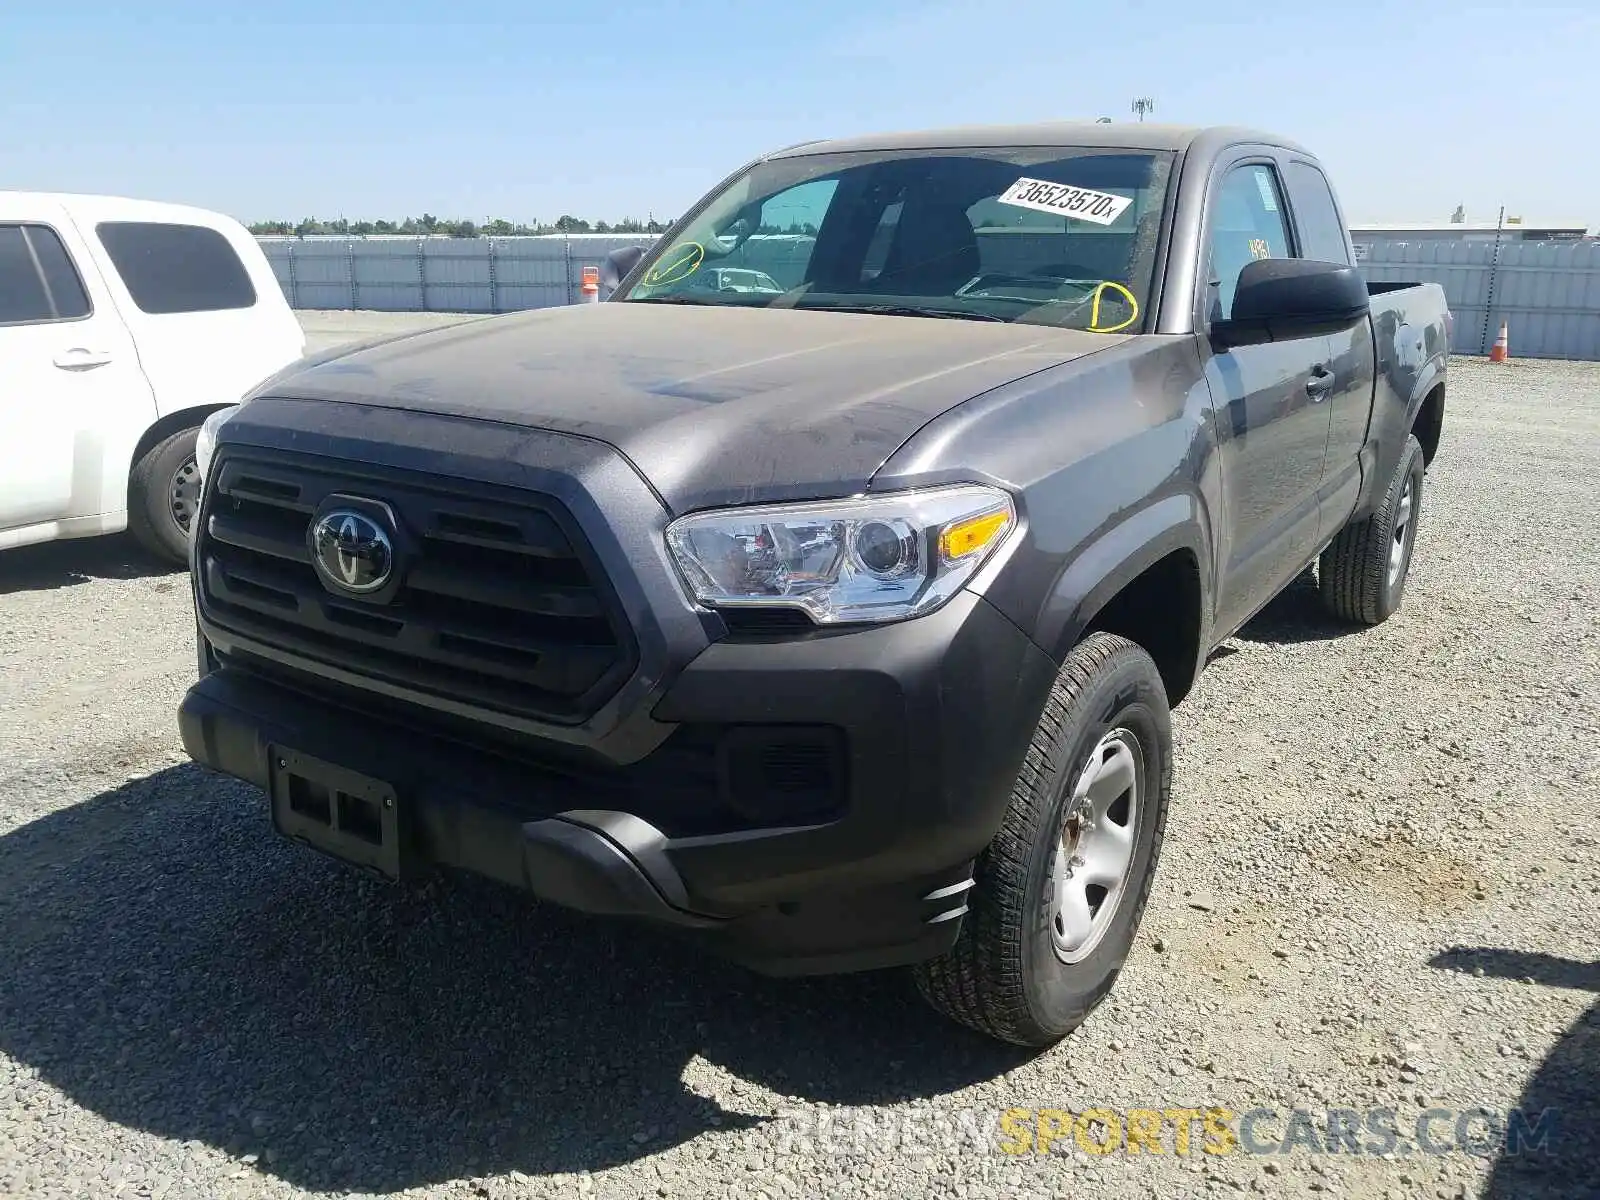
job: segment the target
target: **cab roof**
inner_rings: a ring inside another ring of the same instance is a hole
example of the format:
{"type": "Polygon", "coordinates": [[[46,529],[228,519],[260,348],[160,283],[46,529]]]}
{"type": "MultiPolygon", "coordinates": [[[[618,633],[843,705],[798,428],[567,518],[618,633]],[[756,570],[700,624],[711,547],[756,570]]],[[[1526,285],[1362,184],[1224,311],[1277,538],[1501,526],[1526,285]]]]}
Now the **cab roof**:
{"type": "Polygon", "coordinates": [[[889,132],[807,142],[786,148],[769,157],[779,158],[843,152],[1029,146],[1080,147],[1179,152],[1201,147],[1214,151],[1228,145],[1244,143],[1265,144],[1305,153],[1301,147],[1283,137],[1248,128],[1221,126],[1191,126],[1146,122],[1076,122],[965,126],[918,131],[889,132]]]}

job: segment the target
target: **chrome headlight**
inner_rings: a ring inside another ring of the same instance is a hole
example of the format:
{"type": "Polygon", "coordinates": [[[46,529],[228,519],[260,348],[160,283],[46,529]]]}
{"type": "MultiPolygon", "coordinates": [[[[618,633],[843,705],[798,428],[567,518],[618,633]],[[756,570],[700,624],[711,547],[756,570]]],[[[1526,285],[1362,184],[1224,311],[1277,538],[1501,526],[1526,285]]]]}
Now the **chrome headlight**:
{"type": "Polygon", "coordinates": [[[668,545],[694,598],[710,607],[790,607],[804,610],[819,624],[893,621],[932,612],[953,596],[1012,534],[1018,523],[1011,497],[1001,489],[980,485],[959,485],[909,492],[859,496],[844,500],[725,509],[689,515],[674,521],[666,531],[668,545]]]}
{"type": "Polygon", "coordinates": [[[200,481],[203,484],[208,472],[210,464],[215,452],[217,434],[220,427],[226,420],[239,410],[242,405],[233,405],[216,411],[206,418],[198,432],[195,449],[196,465],[200,481]]]}

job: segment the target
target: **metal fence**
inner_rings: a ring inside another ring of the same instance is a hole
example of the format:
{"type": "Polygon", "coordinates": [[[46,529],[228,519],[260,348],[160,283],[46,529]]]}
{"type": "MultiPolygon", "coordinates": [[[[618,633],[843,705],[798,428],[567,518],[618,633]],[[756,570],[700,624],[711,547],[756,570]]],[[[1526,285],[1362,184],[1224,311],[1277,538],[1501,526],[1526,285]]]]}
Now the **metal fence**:
{"type": "Polygon", "coordinates": [[[262,238],[261,244],[292,308],[303,309],[348,309],[390,311],[500,312],[563,305],[579,301],[583,267],[597,265],[615,248],[653,243],[653,234],[485,238],[329,239],[262,238]]]}
{"type": "MultiPolygon", "coordinates": [[[[291,305],[296,308],[408,311],[500,312],[575,303],[580,297],[583,266],[599,264],[610,251],[623,246],[651,244],[652,234],[453,239],[262,239],[262,244],[291,305]]],[[[1513,356],[1600,360],[1600,242],[1529,242],[1405,241],[1360,235],[1356,248],[1363,272],[1371,282],[1424,281],[1442,285],[1455,317],[1454,352],[1486,355],[1503,319],[1509,323],[1513,356]]],[[[773,236],[771,246],[753,247],[747,266],[760,266],[789,284],[793,239],[773,236]]]]}
{"type": "Polygon", "coordinates": [[[1358,260],[1369,282],[1430,281],[1442,285],[1455,318],[1453,352],[1474,355],[1487,354],[1504,320],[1508,325],[1512,356],[1592,360],[1600,360],[1600,241],[1502,242],[1497,249],[1491,242],[1389,240],[1362,238],[1357,243],[1358,260]]]}

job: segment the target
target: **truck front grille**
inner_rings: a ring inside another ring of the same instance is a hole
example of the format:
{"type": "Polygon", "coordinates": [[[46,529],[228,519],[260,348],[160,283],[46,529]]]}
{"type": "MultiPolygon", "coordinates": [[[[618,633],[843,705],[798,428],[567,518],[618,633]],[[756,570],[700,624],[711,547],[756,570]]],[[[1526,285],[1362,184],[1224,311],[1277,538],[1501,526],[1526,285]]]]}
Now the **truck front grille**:
{"type": "Polygon", "coordinates": [[[557,722],[579,722],[597,709],[633,671],[636,649],[607,580],[568,512],[553,497],[484,485],[473,485],[360,464],[258,451],[222,451],[213,465],[214,483],[202,514],[197,555],[201,603],[207,617],[223,628],[301,658],[462,703],[557,722]],[[308,530],[324,500],[349,495],[388,506],[398,528],[397,562],[400,584],[379,603],[325,588],[312,562],[308,530]]]}

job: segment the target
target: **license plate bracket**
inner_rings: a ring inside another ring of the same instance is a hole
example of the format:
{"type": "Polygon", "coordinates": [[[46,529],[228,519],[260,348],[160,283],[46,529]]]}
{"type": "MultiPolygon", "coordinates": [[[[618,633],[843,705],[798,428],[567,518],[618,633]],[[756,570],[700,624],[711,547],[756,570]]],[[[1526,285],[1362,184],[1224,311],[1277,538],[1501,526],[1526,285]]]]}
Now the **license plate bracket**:
{"type": "Polygon", "coordinates": [[[404,809],[393,785],[289,748],[269,747],[269,770],[272,818],[278,833],[393,881],[412,873],[413,862],[404,809]]]}

